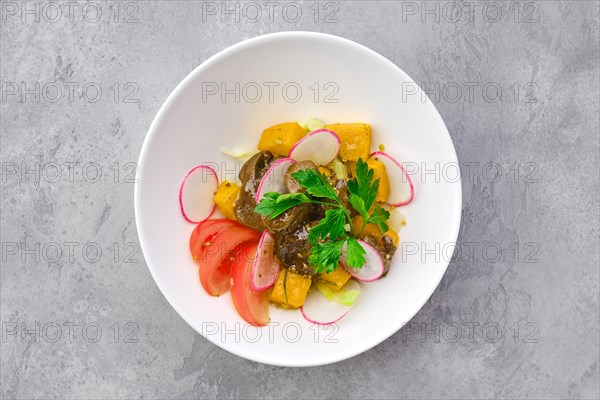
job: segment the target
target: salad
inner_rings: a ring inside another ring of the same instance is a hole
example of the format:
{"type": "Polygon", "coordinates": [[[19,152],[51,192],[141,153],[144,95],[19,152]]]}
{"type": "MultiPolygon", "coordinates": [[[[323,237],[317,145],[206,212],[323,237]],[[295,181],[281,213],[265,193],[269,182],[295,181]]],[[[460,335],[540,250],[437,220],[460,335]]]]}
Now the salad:
{"type": "Polygon", "coordinates": [[[282,123],[264,130],[257,145],[257,152],[222,150],[226,154],[244,160],[237,182],[227,181],[219,182],[216,172],[208,165],[198,165],[188,172],[181,185],[179,199],[182,214],[187,221],[197,224],[190,236],[189,247],[192,257],[198,265],[201,285],[209,295],[218,296],[230,291],[233,303],[240,316],[251,325],[264,326],[269,322],[269,304],[286,309],[298,309],[309,322],[326,325],[334,323],[346,315],[360,294],[360,283],[377,281],[386,275],[399,243],[398,231],[407,222],[396,208],[410,203],[414,197],[414,189],[409,176],[400,164],[380,146],[378,151],[371,152],[371,126],[363,123],[340,123],[328,125],[312,118],[302,123],[294,122],[282,123]],[[217,208],[223,218],[211,218],[217,208]]]}

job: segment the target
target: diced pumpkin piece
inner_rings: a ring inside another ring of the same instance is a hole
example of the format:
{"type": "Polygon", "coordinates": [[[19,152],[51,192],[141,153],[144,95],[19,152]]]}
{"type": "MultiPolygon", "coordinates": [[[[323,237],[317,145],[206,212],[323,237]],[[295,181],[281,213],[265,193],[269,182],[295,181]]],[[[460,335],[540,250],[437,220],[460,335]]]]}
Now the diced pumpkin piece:
{"type": "Polygon", "coordinates": [[[375,201],[379,202],[385,202],[390,194],[390,185],[388,177],[385,166],[381,161],[375,159],[369,158],[367,162],[368,167],[374,171],[374,176],[373,180],[379,179],[380,181],[375,201]]]}
{"type": "Polygon", "coordinates": [[[282,269],[279,273],[276,282],[271,290],[269,297],[269,301],[282,307],[287,308],[286,292],[285,291],[284,286],[286,274],[288,273],[286,269],[282,269]]]}
{"type": "MultiPolygon", "coordinates": [[[[397,233],[391,227],[384,235],[376,224],[370,223],[365,227],[361,236],[368,235],[374,236],[380,238],[383,236],[389,236],[396,247],[398,246],[399,241],[399,237],[397,233]]],[[[359,232],[363,225],[363,218],[359,215],[353,218],[352,223],[354,232],[359,232]]]]}
{"type": "Polygon", "coordinates": [[[355,171],[356,169],[356,161],[348,161],[347,163],[346,161],[346,166],[350,175],[352,178],[356,177],[355,171]]]}
{"type": "MultiPolygon", "coordinates": [[[[378,226],[373,223],[369,223],[364,229],[361,237],[365,235],[369,235],[377,237],[381,237],[382,233],[378,226]]],[[[358,215],[352,219],[353,231],[356,233],[360,232],[363,226],[363,220],[362,216],[358,215]]]]}
{"type": "Polygon", "coordinates": [[[339,136],[341,141],[340,156],[343,160],[347,160],[356,161],[361,158],[366,161],[370,153],[371,131],[371,125],[360,123],[345,123],[343,124],[334,124],[325,126],[324,128],[333,131],[339,136]]]}
{"type": "Polygon", "coordinates": [[[311,278],[295,273],[288,272],[288,275],[286,281],[286,285],[288,305],[293,308],[298,308],[303,305],[311,285],[311,278]]]}
{"type": "Polygon", "coordinates": [[[303,305],[304,302],[309,289],[311,285],[311,278],[282,269],[279,274],[276,282],[269,297],[269,301],[284,308],[298,308],[303,305]]]}
{"type": "Polygon", "coordinates": [[[287,123],[283,123],[270,127],[263,131],[257,147],[261,151],[269,151],[275,155],[287,156],[293,145],[306,135],[307,131],[296,122],[289,122],[287,123]]]}
{"type": "Polygon", "coordinates": [[[227,181],[223,181],[219,186],[213,197],[213,199],[218,209],[222,212],[225,217],[229,219],[236,220],[234,210],[235,202],[237,201],[241,188],[235,183],[227,181]]]}
{"type": "Polygon", "coordinates": [[[322,281],[327,284],[330,289],[336,292],[340,290],[347,282],[351,276],[344,268],[338,267],[336,270],[328,273],[324,273],[320,274],[318,278],[322,281]]]}

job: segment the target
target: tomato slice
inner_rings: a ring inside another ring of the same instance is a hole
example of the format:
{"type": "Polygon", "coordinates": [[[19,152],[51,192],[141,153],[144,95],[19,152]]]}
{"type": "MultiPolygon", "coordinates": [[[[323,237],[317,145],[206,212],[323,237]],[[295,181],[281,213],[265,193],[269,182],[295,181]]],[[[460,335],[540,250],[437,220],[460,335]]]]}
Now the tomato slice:
{"type": "Polygon", "coordinates": [[[207,219],[197,224],[197,225],[192,232],[190,236],[189,247],[190,245],[190,251],[193,256],[194,252],[194,247],[201,230],[205,227],[215,222],[216,220],[207,219]]]}
{"type": "Polygon", "coordinates": [[[199,236],[196,246],[204,244],[198,260],[200,268],[200,280],[204,288],[210,295],[217,296],[222,294],[228,291],[230,287],[230,272],[231,266],[239,246],[249,241],[258,242],[261,235],[259,232],[246,227],[236,222],[235,222],[201,243],[199,236]]]}
{"type": "Polygon", "coordinates": [[[235,221],[224,219],[216,219],[214,220],[208,220],[201,222],[193,232],[190,238],[190,248],[192,255],[195,260],[199,260],[201,257],[203,249],[207,246],[204,245],[215,235],[223,230],[227,227],[237,224],[235,221]]]}
{"type": "Polygon", "coordinates": [[[256,326],[265,326],[269,321],[269,304],[266,295],[266,291],[257,291],[252,288],[252,269],[257,250],[257,243],[248,243],[239,250],[233,262],[231,269],[231,294],[234,305],[240,316],[247,322],[256,326]]]}

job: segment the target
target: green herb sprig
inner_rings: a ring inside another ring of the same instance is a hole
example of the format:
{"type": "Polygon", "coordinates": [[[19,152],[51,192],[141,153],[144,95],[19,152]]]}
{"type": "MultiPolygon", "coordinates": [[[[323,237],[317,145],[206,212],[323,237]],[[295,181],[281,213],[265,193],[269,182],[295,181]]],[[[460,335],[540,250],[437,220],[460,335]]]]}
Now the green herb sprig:
{"type": "Polygon", "coordinates": [[[294,179],[305,189],[307,193],[297,193],[279,194],[275,192],[267,192],[255,208],[255,212],[273,219],[295,206],[308,203],[324,205],[328,207],[325,212],[325,217],[307,233],[311,249],[308,261],[316,273],[331,272],[337,269],[345,243],[346,245],[346,263],[350,266],[356,268],[363,268],[365,261],[365,251],[356,238],[360,237],[368,224],[373,223],[377,225],[383,233],[388,231],[387,221],[390,216],[388,211],[378,206],[373,207],[379,186],[379,179],[373,180],[374,172],[360,157],[356,164],[355,177],[347,181],[350,204],[362,218],[363,224],[358,232],[354,232],[350,214],[325,175],[312,169],[304,169],[291,174],[294,179]]]}

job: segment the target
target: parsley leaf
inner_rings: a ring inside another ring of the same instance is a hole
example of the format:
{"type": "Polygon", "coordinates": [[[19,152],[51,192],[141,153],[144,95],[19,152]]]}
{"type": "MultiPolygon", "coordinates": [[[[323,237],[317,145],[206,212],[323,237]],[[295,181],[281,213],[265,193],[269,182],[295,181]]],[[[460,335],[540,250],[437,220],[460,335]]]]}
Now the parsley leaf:
{"type": "Polygon", "coordinates": [[[363,198],[356,194],[351,194],[349,197],[349,201],[350,203],[356,211],[360,214],[363,219],[364,220],[368,219],[368,211],[365,205],[363,198]]]}
{"type": "Polygon", "coordinates": [[[370,217],[366,220],[366,224],[370,223],[374,223],[378,226],[382,233],[386,233],[389,229],[387,222],[388,218],[389,220],[390,215],[389,211],[386,210],[381,207],[376,206],[373,211],[370,217]]]}
{"type": "Polygon", "coordinates": [[[332,272],[337,269],[341,255],[343,246],[347,239],[342,239],[316,243],[311,246],[311,252],[308,259],[310,265],[313,266],[314,272],[317,274],[324,272],[332,272]]]}
{"type": "Polygon", "coordinates": [[[336,208],[334,209],[329,209],[325,211],[325,217],[318,224],[311,228],[308,234],[309,240],[311,243],[315,243],[319,241],[319,239],[324,240],[328,235],[330,239],[336,239],[346,233],[345,228],[346,216],[343,208],[336,208]]]}
{"type": "Polygon", "coordinates": [[[347,184],[350,195],[349,199],[351,206],[361,215],[363,222],[363,227],[358,234],[360,236],[367,224],[376,224],[383,234],[389,230],[387,222],[390,216],[389,212],[379,206],[375,206],[369,216],[369,213],[375,201],[380,182],[378,178],[374,180],[374,171],[367,166],[369,165],[360,158],[357,162],[353,179],[349,180],[347,184]]]}
{"type": "Polygon", "coordinates": [[[311,202],[310,198],[305,193],[297,193],[279,194],[275,192],[267,192],[254,209],[254,211],[272,219],[278,216],[293,207],[302,204],[311,202]]]}
{"type": "Polygon", "coordinates": [[[328,181],[326,176],[319,172],[309,169],[304,169],[291,174],[294,179],[311,195],[316,197],[327,198],[327,199],[339,202],[339,198],[335,190],[328,181]]]}
{"type": "Polygon", "coordinates": [[[351,267],[356,268],[360,268],[364,265],[365,261],[364,254],[365,256],[366,252],[363,247],[359,244],[357,240],[349,236],[347,240],[346,257],[346,263],[351,267]]]}
{"type": "MultiPolygon", "coordinates": [[[[379,186],[379,179],[373,181],[374,171],[368,167],[367,163],[362,160],[362,158],[359,158],[356,165],[355,172],[355,178],[349,180],[347,184],[349,193],[359,197],[364,201],[364,208],[369,211],[375,200],[379,186]]],[[[357,209],[359,213],[361,212],[357,209]]]]}

